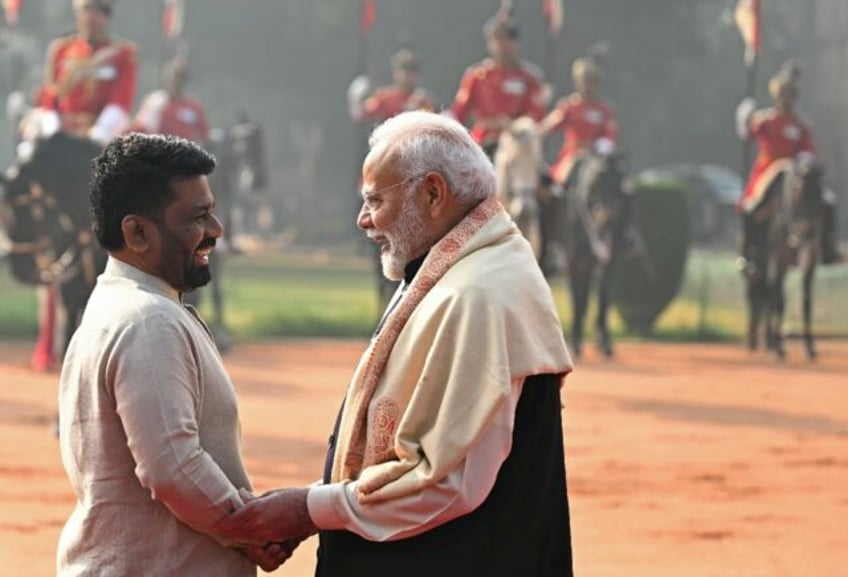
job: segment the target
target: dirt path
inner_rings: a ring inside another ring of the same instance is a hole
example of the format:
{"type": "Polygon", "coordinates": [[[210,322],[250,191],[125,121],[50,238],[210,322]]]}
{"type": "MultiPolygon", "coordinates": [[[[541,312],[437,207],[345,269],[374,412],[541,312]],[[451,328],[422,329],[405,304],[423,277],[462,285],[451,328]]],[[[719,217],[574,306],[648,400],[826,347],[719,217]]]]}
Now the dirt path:
{"type": "MultiPolygon", "coordinates": [[[[589,351],[567,383],[565,394],[567,461],[572,509],[576,573],[581,577],[846,577],[848,567],[848,342],[821,342],[821,360],[812,366],[801,360],[800,347],[792,346],[789,360],[779,367],[765,357],[749,355],[738,346],[623,344],[614,363],[602,362],[589,351]]],[[[238,388],[243,421],[246,466],[258,490],[313,481],[320,475],[326,439],[343,390],[364,343],[356,341],[302,341],[239,345],[225,359],[238,388]]],[[[0,341],[0,576],[53,576],[56,539],[74,503],[49,426],[56,404],[56,375],[35,375],[24,366],[31,344],[0,341]]],[[[275,574],[310,577],[315,541],[304,544],[292,560],[275,574]]]]}

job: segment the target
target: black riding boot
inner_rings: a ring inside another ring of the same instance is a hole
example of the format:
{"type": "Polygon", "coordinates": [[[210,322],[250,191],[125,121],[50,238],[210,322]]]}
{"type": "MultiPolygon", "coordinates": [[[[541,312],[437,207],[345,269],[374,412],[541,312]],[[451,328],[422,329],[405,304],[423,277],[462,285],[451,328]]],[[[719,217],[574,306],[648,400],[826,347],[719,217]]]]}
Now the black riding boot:
{"type": "Polygon", "coordinates": [[[741,237],[739,245],[739,256],[737,260],[737,268],[741,271],[750,274],[755,273],[754,254],[754,229],[755,225],[753,215],[744,213],[741,216],[741,237]]]}
{"type": "Polygon", "coordinates": [[[837,244],[836,223],[836,208],[834,204],[825,203],[822,210],[821,239],[822,264],[831,264],[841,262],[841,256],[839,252],[837,244]]]}

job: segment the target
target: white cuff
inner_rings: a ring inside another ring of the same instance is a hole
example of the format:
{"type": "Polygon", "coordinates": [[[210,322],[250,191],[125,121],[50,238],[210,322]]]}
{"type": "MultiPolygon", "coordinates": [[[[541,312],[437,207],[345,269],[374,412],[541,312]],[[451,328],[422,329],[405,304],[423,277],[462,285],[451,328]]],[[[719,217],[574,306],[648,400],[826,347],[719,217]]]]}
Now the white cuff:
{"type": "Polygon", "coordinates": [[[601,155],[606,156],[611,154],[615,151],[616,145],[610,138],[603,137],[596,140],[595,145],[596,152],[601,155]]]}
{"type": "Polygon", "coordinates": [[[343,502],[345,498],[344,493],[348,484],[344,483],[311,485],[307,494],[307,508],[310,517],[315,526],[322,530],[337,530],[346,528],[345,518],[336,507],[336,503],[343,502]]]}
{"type": "Polygon", "coordinates": [[[168,93],[164,90],[158,90],[148,95],[135,117],[135,123],[149,133],[155,133],[160,131],[162,114],[168,102],[168,93]]]}
{"type": "Polygon", "coordinates": [[[125,110],[119,106],[114,104],[110,104],[105,107],[98,117],[96,122],[88,132],[88,137],[104,146],[111,140],[120,134],[129,127],[130,119],[125,110]]]}
{"type": "Polygon", "coordinates": [[[756,106],[756,101],[750,97],[746,97],[741,101],[736,110],[736,126],[737,136],[742,140],[746,140],[749,136],[749,125],[751,117],[755,110],[756,106]]]}
{"type": "Polygon", "coordinates": [[[352,80],[347,90],[347,98],[350,117],[355,121],[361,120],[363,116],[363,101],[370,88],[370,81],[368,77],[364,75],[359,75],[352,80]]]}
{"type": "Polygon", "coordinates": [[[795,158],[797,162],[803,165],[810,165],[814,163],[815,159],[815,155],[810,152],[806,151],[802,151],[797,154],[795,158]]]}
{"type": "Polygon", "coordinates": [[[60,128],[60,119],[56,111],[44,108],[34,108],[27,113],[21,122],[20,129],[20,133],[23,140],[28,141],[33,141],[39,138],[44,138],[54,135],[60,128]]]}

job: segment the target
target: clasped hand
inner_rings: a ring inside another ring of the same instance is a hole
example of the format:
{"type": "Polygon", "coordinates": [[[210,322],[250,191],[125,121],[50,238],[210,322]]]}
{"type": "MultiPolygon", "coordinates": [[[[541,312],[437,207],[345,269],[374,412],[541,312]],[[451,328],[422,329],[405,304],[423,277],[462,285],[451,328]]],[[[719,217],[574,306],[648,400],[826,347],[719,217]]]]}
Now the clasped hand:
{"type": "Polygon", "coordinates": [[[294,550],[303,540],[317,531],[309,516],[306,504],[307,488],[293,488],[271,491],[255,498],[249,492],[241,491],[245,505],[221,520],[212,529],[220,541],[242,548],[249,557],[266,571],[272,570],[291,556],[294,550]]]}

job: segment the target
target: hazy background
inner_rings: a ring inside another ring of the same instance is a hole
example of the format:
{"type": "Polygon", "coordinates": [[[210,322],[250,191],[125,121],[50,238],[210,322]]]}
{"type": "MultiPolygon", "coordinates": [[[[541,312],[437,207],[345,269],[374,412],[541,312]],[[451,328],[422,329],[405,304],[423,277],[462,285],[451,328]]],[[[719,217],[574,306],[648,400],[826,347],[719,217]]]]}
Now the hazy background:
{"type": "MultiPolygon", "coordinates": [[[[290,209],[285,224],[298,224],[300,237],[311,240],[337,240],[351,234],[357,172],[367,129],[353,126],[346,115],[345,89],[359,67],[359,1],[350,0],[188,0],[184,36],[190,48],[193,92],[205,102],[214,126],[230,125],[237,109],[242,108],[266,128],[273,189],[290,209]],[[317,163],[303,155],[305,141],[318,145],[317,163]]],[[[521,28],[522,56],[543,68],[558,97],[571,88],[568,68],[591,44],[605,40],[611,47],[604,90],[619,114],[622,147],[627,151],[631,171],[678,162],[713,162],[740,171],[742,152],[733,132],[733,112],[745,89],[742,42],[732,21],[733,0],[564,0],[565,23],[550,53],[541,0],[514,0],[515,14],[521,28]]],[[[848,3],[844,0],[768,0],[764,5],[763,51],[757,74],[756,92],[760,105],[768,104],[767,79],[786,58],[798,59],[803,69],[801,110],[810,122],[828,168],[828,180],[840,197],[841,229],[846,231],[846,132],[848,128],[848,3]]],[[[486,55],[480,27],[498,9],[499,0],[377,0],[377,17],[365,50],[366,69],[376,85],[390,81],[389,56],[403,42],[409,42],[423,61],[422,81],[444,107],[450,104],[464,68],[486,55]]],[[[74,30],[70,0],[25,0],[19,29],[0,29],[0,97],[14,88],[29,88],[39,81],[45,45],[54,36],[74,30]]],[[[162,1],[118,0],[113,20],[113,33],[138,43],[142,60],[138,99],[158,85],[159,68],[170,50],[161,41],[162,1]]],[[[1,123],[0,160],[5,167],[11,160],[11,128],[1,123]]]]}

